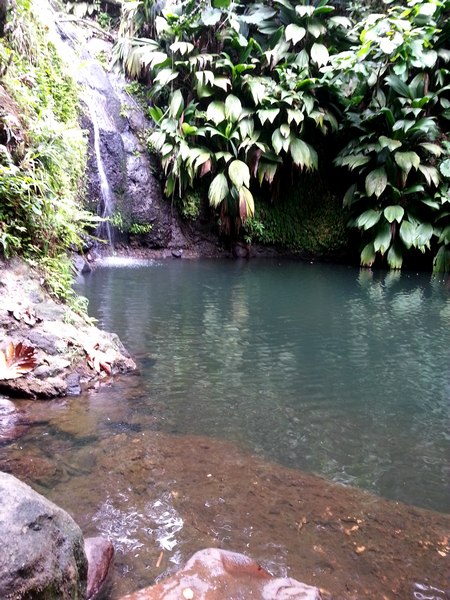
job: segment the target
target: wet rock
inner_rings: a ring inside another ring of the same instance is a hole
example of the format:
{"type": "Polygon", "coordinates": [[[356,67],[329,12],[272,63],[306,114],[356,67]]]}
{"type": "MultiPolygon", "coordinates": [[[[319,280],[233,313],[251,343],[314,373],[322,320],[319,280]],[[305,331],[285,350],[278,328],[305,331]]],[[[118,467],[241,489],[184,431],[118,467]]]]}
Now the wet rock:
{"type": "Polygon", "coordinates": [[[200,600],[229,600],[243,598],[252,598],[264,600],[320,600],[322,597],[318,588],[306,585],[291,578],[274,578],[257,563],[252,559],[244,555],[215,548],[211,548],[197,552],[186,564],[184,568],[171,577],[155,585],[126,596],[121,600],[177,600],[181,598],[200,600]]]}
{"type": "Polygon", "coordinates": [[[66,600],[85,597],[87,576],[87,561],[83,546],[82,532],[70,516],[60,508],[11,475],[0,473],[0,538],[2,542],[2,551],[0,555],[0,598],[33,598],[33,600],[66,600]]]}
{"type": "Polygon", "coordinates": [[[67,391],[67,395],[72,396],[77,396],[81,394],[80,376],[76,373],[71,373],[66,377],[67,391]]]}
{"type": "Polygon", "coordinates": [[[88,563],[87,591],[86,594],[87,600],[94,600],[102,596],[108,587],[109,574],[114,554],[114,548],[111,542],[101,537],[95,537],[91,538],[86,538],[84,542],[84,547],[88,563]]]}
{"type": "Polygon", "coordinates": [[[27,424],[23,422],[21,413],[16,408],[13,402],[5,398],[0,397],[0,443],[10,442],[21,437],[25,433],[28,428],[27,424]]]}

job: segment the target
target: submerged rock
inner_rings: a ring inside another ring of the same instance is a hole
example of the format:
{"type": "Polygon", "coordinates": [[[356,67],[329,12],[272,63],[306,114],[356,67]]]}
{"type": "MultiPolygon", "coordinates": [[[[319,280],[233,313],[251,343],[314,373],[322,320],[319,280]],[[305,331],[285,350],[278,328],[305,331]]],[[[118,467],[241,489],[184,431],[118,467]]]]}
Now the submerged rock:
{"type": "Polygon", "coordinates": [[[83,539],[81,531],[71,517],[63,510],[14,477],[5,473],[0,473],[0,538],[2,542],[2,550],[0,554],[0,597],[13,600],[25,598],[36,600],[69,600],[86,597],[87,561],[83,546],[83,539]]]}
{"type": "Polygon", "coordinates": [[[322,597],[318,588],[306,585],[294,579],[286,577],[278,578],[273,577],[252,559],[242,554],[214,548],[210,548],[195,553],[182,569],[171,577],[155,585],[126,596],[121,600],[177,600],[182,599],[191,600],[238,600],[242,598],[253,598],[263,600],[321,600],[322,597]]]}

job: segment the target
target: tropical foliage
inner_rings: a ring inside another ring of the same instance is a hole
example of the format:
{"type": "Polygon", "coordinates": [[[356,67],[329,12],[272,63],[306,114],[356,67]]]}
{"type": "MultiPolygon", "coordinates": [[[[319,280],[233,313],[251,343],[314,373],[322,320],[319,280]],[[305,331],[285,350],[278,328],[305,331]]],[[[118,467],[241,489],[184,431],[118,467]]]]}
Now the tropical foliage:
{"type": "Polygon", "coordinates": [[[45,26],[34,16],[40,12],[26,0],[20,0],[12,13],[5,38],[0,39],[0,98],[0,255],[7,257],[19,254],[42,269],[48,285],[55,295],[68,299],[74,295],[71,289],[72,277],[70,264],[67,258],[67,249],[83,246],[83,226],[92,224],[93,217],[80,208],[79,188],[84,175],[86,148],[84,136],[78,124],[77,91],[54,47],[47,39],[45,26]]]}
{"type": "Polygon", "coordinates": [[[449,270],[450,231],[449,210],[450,143],[447,138],[450,124],[450,34],[448,23],[450,3],[421,1],[409,3],[407,7],[389,8],[387,15],[372,14],[359,26],[359,45],[333,58],[333,77],[342,78],[347,108],[342,126],[349,141],[336,158],[336,164],[348,168],[353,174],[353,181],[344,198],[344,204],[352,214],[351,224],[362,231],[366,242],[361,254],[361,264],[369,266],[375,262],[377,255],[386,256],[389,267],[400,268],[406,251],[414,249],[424,252],[432,248],[436,252],[434,262],[436,270],[449,270]]]}
{"type": "Polygon", "coordinates": [[[320,68],[328,63],[330,48],[342,47],[349,19],[333,16],[334,8],[322,0],[315,6],[292,3],[287,0],[276,0],[272,6],[262,4],[236,5],[230,2],[217,3],[214,7],[208,3],[189,0],[172,6],[158,14],[147,7],[147,14],[154,14],[153,27],[144,26],[145,3],[130,3],[125,15],[115,54],[130,77],[151,78],[153,103],[150,113],[157,125],[149,140],[151,147],[160,153],[166,180],[165,194],[183,196],[198,178],[208,178],[208,196],[211,206],[220,210],[220,221],[225,232],[238,231],[240,224],[255,214],[254,187],[269,186],[276,197],[278,179],[293,168],[306,171],[318,169],[318,155],[315,146],[317,139],[338,127],[332,104],[326,101],[327,89],[322,89],[320,68]],[[155,39],[137,37],[142,29],[156,34],[155,39]]]}
{"type": "Polygon", "coordinates": [[[150,137],[150,147],[160,153],[168,195],[182,198],[201,180],[207,184],[210,206],[218,209],[223,230],[236,235],[242,223],[244,234],[263,238],[264,223],[255,229],[255,198],[270,198],[276,202],[280,192],[280,182],[291,177],[293,171],[314,172],[323,156],[335,152],[335,166],[347,169],[350,187],[344,197],[344,210],[350,214],[350,225],[362,231],[363,247],[360,264],[372,266],[379,256],[393,268],[401,268],[404,253],[433,250],[436,270],[449,270],[449,165],[448,124],[449,118],[450,0],[411,0],[407,5],[390,8],[386,13],[370,14],[355,24],[326,1],[290,0],[239,4],[226,0],[179,0],[163,8],[152,0],[126,1],[115,56],[130,77],[148,82],[152,99],[150,114],[157,125],[150,137]]]}

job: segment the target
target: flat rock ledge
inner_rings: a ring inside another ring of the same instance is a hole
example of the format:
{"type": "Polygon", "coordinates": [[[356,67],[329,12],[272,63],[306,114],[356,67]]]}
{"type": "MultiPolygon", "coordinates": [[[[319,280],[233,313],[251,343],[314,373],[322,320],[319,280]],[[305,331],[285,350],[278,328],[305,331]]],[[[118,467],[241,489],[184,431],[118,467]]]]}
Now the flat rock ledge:
{"type": "Polygon", "coordinates": [[[98,379],[134,370],[136,365],[120,341],[116,334],[104,332],[65,305],[55,301],[42,287],[39,274],[21,260],[0,261],[0,350],[11,342],[16,345],[20,342],[35,349],[37,364],[33,371],[15,379],[0,379],[0,392],[10,396],[46,399],[59,396],[78,395],[82,389],[98,379]]]}
{"type": "Polygon", "coordinates": [[[318,588],[306,585],[294,579],[288,577],[278,578],[273,577],[256,562],[245,555],[216,548],[209,548],[195,553],[182,569],[172,576],[154,585],[123,597],[121,600],[235,600],[251,598],[258,600],[322,600],[322,596],[318,588]]]}

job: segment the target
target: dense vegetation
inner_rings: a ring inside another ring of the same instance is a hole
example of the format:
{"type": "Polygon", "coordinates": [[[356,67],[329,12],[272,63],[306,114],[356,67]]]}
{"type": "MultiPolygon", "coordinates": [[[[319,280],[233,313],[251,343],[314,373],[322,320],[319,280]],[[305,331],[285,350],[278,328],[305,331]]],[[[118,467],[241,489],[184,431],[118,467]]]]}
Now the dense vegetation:
{"type": "Polygon", "coordinates": [[[0,255],[10,257],[18,254],[41,269],[51,291],[58,297],[75,301],[75,297],[71,291],[72,273],[67,251],[82,245],[83,227],[94,219],[80,208],[80,189],[85,170],[86,142],[78,123],[77,90],[53,44],[48,38],[47,27],[35,16],[38,12],[28,0],[17,0],[4,29],[4,36],[0,40],[0,255]]]}
{"type": "MultiPolygon", "coordinates": [[[[191,210],[192,191],[203,183],[223,231],[233,236],[241,235],[258,240],[291,242],[282,234],[274,236],[269,215],[277,215],[276,230],[289,229],[293,201],[306,195],[291,192],[292,188],[323,188],[324,177],[329,191],[343,196],[343,209],[333,214],[339,231],[343,219],[362,233],[361,265],[370,266],[378,261],[400,269],[404,257],[418,251],[433,256],[435,270],[450,270],[450,220],[449,216],[450,144],[448,137],[450,117],[450,0],[412,0],[403,6],[388,6],[386,12],[364,14],[361,6],[355,18],[323,0],[314,1],[278,0],[240,4],[227,0],[179,0],[164,7],[152,0],[125,1],[115,55],[129,76],[147,84],[151,101],[149,112],[157,126],[149,138],[150,146],[160,154],[167,196],[189,200],[185,212],[191,210]],[[319,169],[320,186],[303,174],[319,169]],[[347,181],[347,190],[335,182],[347,181]],[[294,197],[286,203],[286,193],[294,197]]],[[[331,192],[316,196],[317,204],[328,199],[331,192]]]]}

